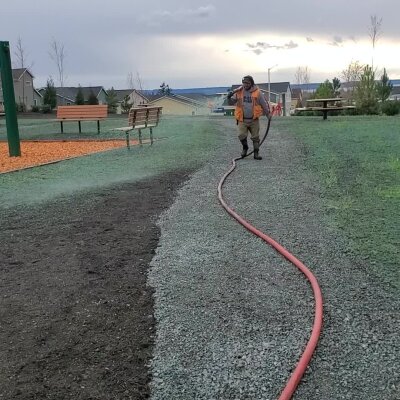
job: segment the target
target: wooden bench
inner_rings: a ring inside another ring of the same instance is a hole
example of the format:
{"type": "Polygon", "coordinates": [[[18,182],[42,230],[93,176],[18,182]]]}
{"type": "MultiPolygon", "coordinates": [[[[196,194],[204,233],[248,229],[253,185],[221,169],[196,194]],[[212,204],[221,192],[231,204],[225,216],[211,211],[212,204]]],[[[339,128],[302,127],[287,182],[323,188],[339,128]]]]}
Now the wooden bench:
{"type": "Polygon", "coordinates": [[[162,107],[140,106],[142,107],[131,108],[128,115],[128,127],[116,128],[114,130],[122,131],[126,133],[126,138],[127,148],[130,149],[130,133],[133,129],[138,131],[139,141],[140,145],[142,145],[142,130],[148,128],[149,128],[150,132],[150,138],[151,146],[153,143],[153,133],[152,129],[158,125],[162,111],[162,107]]]}
{"type": "Polygon", "coordinates": [[[59,121],[61,125],[61,133],[64,133],[63,126],[63,122],[68,121],[77,121],[79,126],[79,133],[81,133],[81,121],[97,121],[97,125],[98,133],[100,133],[100,120],[106,119],[108,115],[108,105],[71,105],[69,106],[58,106],[57,111],[57,121],[59,121]]]}

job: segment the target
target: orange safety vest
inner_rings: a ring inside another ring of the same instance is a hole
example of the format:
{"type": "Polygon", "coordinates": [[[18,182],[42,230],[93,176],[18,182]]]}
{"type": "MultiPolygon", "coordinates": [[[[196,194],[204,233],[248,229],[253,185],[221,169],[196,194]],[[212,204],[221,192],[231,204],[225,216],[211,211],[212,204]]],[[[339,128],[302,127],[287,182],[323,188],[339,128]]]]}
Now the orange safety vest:
{"type": "MultiPolygon", "coordinates": [[[[251,93],[252,100],[253,106],[253,119],[257,119],[262,116],[264,112],[263,111],[262,107],[259,103],[258,98],[259,100],[260,91],[258,88],[252,92],[251,93]]],[[[242,89],[235,93],[237,94],[236,95],[237,101],[235,111],[235,117],[237,121],[243,122],[244,117],[243,104],[243,96],[244,90],[242,89]]]]}

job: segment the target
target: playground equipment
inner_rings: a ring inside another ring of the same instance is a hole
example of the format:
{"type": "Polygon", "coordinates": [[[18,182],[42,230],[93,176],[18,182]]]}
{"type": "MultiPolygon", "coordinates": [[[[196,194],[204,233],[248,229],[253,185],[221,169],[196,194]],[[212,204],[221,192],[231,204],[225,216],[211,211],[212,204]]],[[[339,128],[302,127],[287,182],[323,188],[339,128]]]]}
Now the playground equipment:
{"type": "Polygon", "coordinates": [[[10,47],[8,41],[0,41],[0,67],[3,96],[5,111],[7,135],[9,150],[9,155],[12,157],[17,156],[21,156],[20,143],[18,125],[15,102],[15,98],[11,66],[10,47]]]}

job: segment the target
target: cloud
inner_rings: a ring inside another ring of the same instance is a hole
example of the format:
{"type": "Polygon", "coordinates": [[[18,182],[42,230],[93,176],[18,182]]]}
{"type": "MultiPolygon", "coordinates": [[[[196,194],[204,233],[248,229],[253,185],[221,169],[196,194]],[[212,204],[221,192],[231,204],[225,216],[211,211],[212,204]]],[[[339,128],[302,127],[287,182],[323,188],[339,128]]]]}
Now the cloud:
{"type": "Polygon", "coordinates": [[[283,45],[273,45],[265,42],[247,43],[245,44],[252,50],[249,50],[253,52],[257,55],[258,55],[262,54],[265,50],[269,49],[284,50],[289,50],[298,47],[298,44],[290,40],[291,41],[283,45]]]}
{"type": "Polygon", "coordinates": [[[193,9],[191,8],[172,10],[174,11],[164,10],[158,10],[152,13],[148,16],[142,19],[142,21],[151,26],[156,26],[160,25],[164,23],[186,23],[190,24],[195,20],[209,19],[215,12],[215,7],[212,5],[207,5],[205,6],[201,6],[193,9]]]}
{"type": "Polygon", "coordinates": [[[308,37],[306,38],[307,42],[313,42],[314,40],[310,37],[308,37]]]}
{"type": "Polygon", "coordinates": [[[334,36],[333,39],[333,41],[328,43],[330,46],[338,47],[342,47],[343,45],[343,38],[340,36],[334,36]]]}

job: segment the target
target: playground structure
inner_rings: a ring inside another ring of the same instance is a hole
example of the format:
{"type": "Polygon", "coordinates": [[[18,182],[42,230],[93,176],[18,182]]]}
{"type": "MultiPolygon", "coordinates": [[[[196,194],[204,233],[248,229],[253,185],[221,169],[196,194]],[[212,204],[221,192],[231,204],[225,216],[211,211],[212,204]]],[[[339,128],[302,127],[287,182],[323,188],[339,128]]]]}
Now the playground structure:
{"type": "Polygon", "coordinates": [[[10,157],[21,156],[20,142],[17,117],[15,103],[15,97],[13,83],[11,64],[10,50],[9,41],[0,41],[0,68],[4,102],[5,108],[5,112],[9,153],[10,157]]]}

